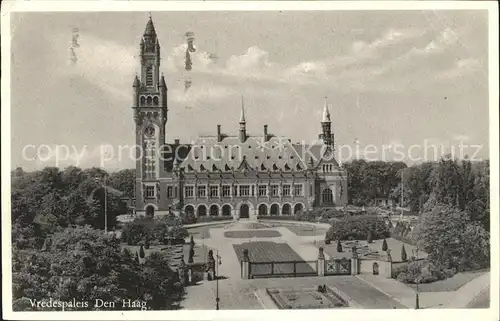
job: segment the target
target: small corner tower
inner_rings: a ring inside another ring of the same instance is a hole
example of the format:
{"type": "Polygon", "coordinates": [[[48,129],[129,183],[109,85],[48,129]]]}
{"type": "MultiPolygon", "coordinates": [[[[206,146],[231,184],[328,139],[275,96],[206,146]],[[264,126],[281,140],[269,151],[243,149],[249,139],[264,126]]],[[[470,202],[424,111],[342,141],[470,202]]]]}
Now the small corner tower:
{"type": "Polygon", "coordinates": [[[332,134],[331,127],[331,121],[330,114],[328,106],[328,101],[327,97],[325,97],[323,110],[321,124],[322,129],[322,133],[319,136],[320,139],[322,139],[324,144],[329,147],[333,150],[334,146],[334,135],[332,134]]]}

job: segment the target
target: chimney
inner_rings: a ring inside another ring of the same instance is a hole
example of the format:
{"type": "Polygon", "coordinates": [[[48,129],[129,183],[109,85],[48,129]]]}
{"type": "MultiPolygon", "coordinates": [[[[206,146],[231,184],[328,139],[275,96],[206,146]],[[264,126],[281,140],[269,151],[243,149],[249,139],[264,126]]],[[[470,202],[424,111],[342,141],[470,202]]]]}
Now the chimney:
{"type": "Polygon", "coordinates": [[[267,142],[269,138],[268,133],[268,125],[264,125],[264,141],[267,142]]]}
{"type": "Polygon", "coordinates": [[[180,144],[180,140],[179,139],[175,139],[174,141],[175,145],[179,145],[180,144]]]}
{"type": "Polygon", "coordinates": [[[222,141],[221,129],[221,125],[217,125],[217,141],[220,142],[222,141]]]}

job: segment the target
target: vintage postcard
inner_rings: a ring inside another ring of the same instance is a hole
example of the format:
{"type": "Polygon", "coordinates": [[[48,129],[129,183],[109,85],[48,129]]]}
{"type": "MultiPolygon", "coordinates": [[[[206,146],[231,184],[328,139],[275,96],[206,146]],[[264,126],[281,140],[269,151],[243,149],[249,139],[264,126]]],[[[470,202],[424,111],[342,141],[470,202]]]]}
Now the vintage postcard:
{"type": "Polygon", "coordinates": [[[209,320],[242,320],[315,319],[378,320],[417,318],[465,320],[498,320],[498,20],[498,9],[495,2],[215,2],[103,1],[77,2],[9,1],[2,3],[2,201],[3,315],[4,319],[209,320]]]}

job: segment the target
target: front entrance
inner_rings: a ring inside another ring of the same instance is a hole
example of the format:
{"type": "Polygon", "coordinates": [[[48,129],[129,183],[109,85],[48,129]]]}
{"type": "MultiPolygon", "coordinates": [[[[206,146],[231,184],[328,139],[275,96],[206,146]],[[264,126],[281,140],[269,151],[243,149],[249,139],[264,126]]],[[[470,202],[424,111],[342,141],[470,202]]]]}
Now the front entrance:
{"type": "Polygon", "coordinates": [[[249,206],[246,204],[242,204],[240,207],[240,213],[239,218],[249,218],[249,206]]]}
{"type": "Polygon", "coordinates": [[[155,212],[154,206],[150,205],[146,207],[146,217],[153,217],[154,215],[154,210],[155,212]]]}

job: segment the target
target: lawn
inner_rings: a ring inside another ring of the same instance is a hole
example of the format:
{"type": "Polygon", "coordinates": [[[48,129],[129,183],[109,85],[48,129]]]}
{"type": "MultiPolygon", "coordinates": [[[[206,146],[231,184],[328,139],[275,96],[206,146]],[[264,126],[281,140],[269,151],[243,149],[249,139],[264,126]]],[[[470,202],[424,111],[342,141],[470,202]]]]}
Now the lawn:
{"type": "Polygon", "coordinates": [[[224,236],[228,238],[263,238],[276,237],[280,237],[281,235],[282,234],[275,230],[244,230],[242,231],[228,231],[224,233],[224,236]]]}
{"type": "Polygon", "coordinates": [[[190,235],[193,235],[194,238],[202,239],[206,239],[210,238],[210,228],[214,228],[211,226],[202,226],[200,227],[191,228],[187,229],[187,230],[190,235]]]}
{"type": "Polygon", "coordinates": [[[310,236],[325,235],[328,229],[311,226],[305,225],[287,225],[285,227],[298,236],[310,236]]]}
{"type": "MultiPolygon", "coordinates": [[[[412,245],[408,244],[392,238],[386,239],[388,247],[391,251],[392,262],[397,262],[401,261],[401,249],[403,244],[404,244],[408,259],[412,256],[413,251],[416,247],[412,245]]],[[[352,255],[349,248],[344,245],[349,241],[342,241],[341,243],[343,246],[343,252],[337,252],[337,242],[333,241],[329,244],[325,244],[324,241],[320,241],[313,245],[324,248],[324,252],[333,258],[340,258],[345,257],[350,258],[352,255]]],[[[381,254],[385,255],[385,252],[382,251],[382,247],[383,239],[379,240],[375,240],[370,244],[368,246],[369,250],[381,254]]],[[[426,258],[428,254],[420,250],[419,250],[418,257],[421,258],[426,258]]],[[[368,244],[364,241],[360,241],[360,244],[368,244]]]]}
{"type": "Polygon", "coordinates": [[[298,273],[315,273],[315,267],[305,262],[287,243],[261,242],[248,242],[241,244],[234,244],[233,246],[239,261],[241,262],[243,258],[243,250],[248,248],[250,262],[254,263],[251,267],[251,271],[252,275],[268,275],[272,273],[279,274],[290,274],[294,272],[294,270],[298,273]],[[271,262],[282,262],[285,261],[296,261],[296,264],[290,263],[268,263],[271,262]],[[259,262],[268,262],[266,263],[259,264],[259,262]]]}
{"type": "MultiPolygon", "coordinates": [[[[461,272],[456,274],[450,278],[438,281],[431,283],[423,284],[419,284],[419,292],[449,292],[458,290],[462,286],[485,273],[487,271],[470,271],[468,272],[461,272]]],[[[417,285],[413,284],[405,284],[415,289],[417,285]]]]}

